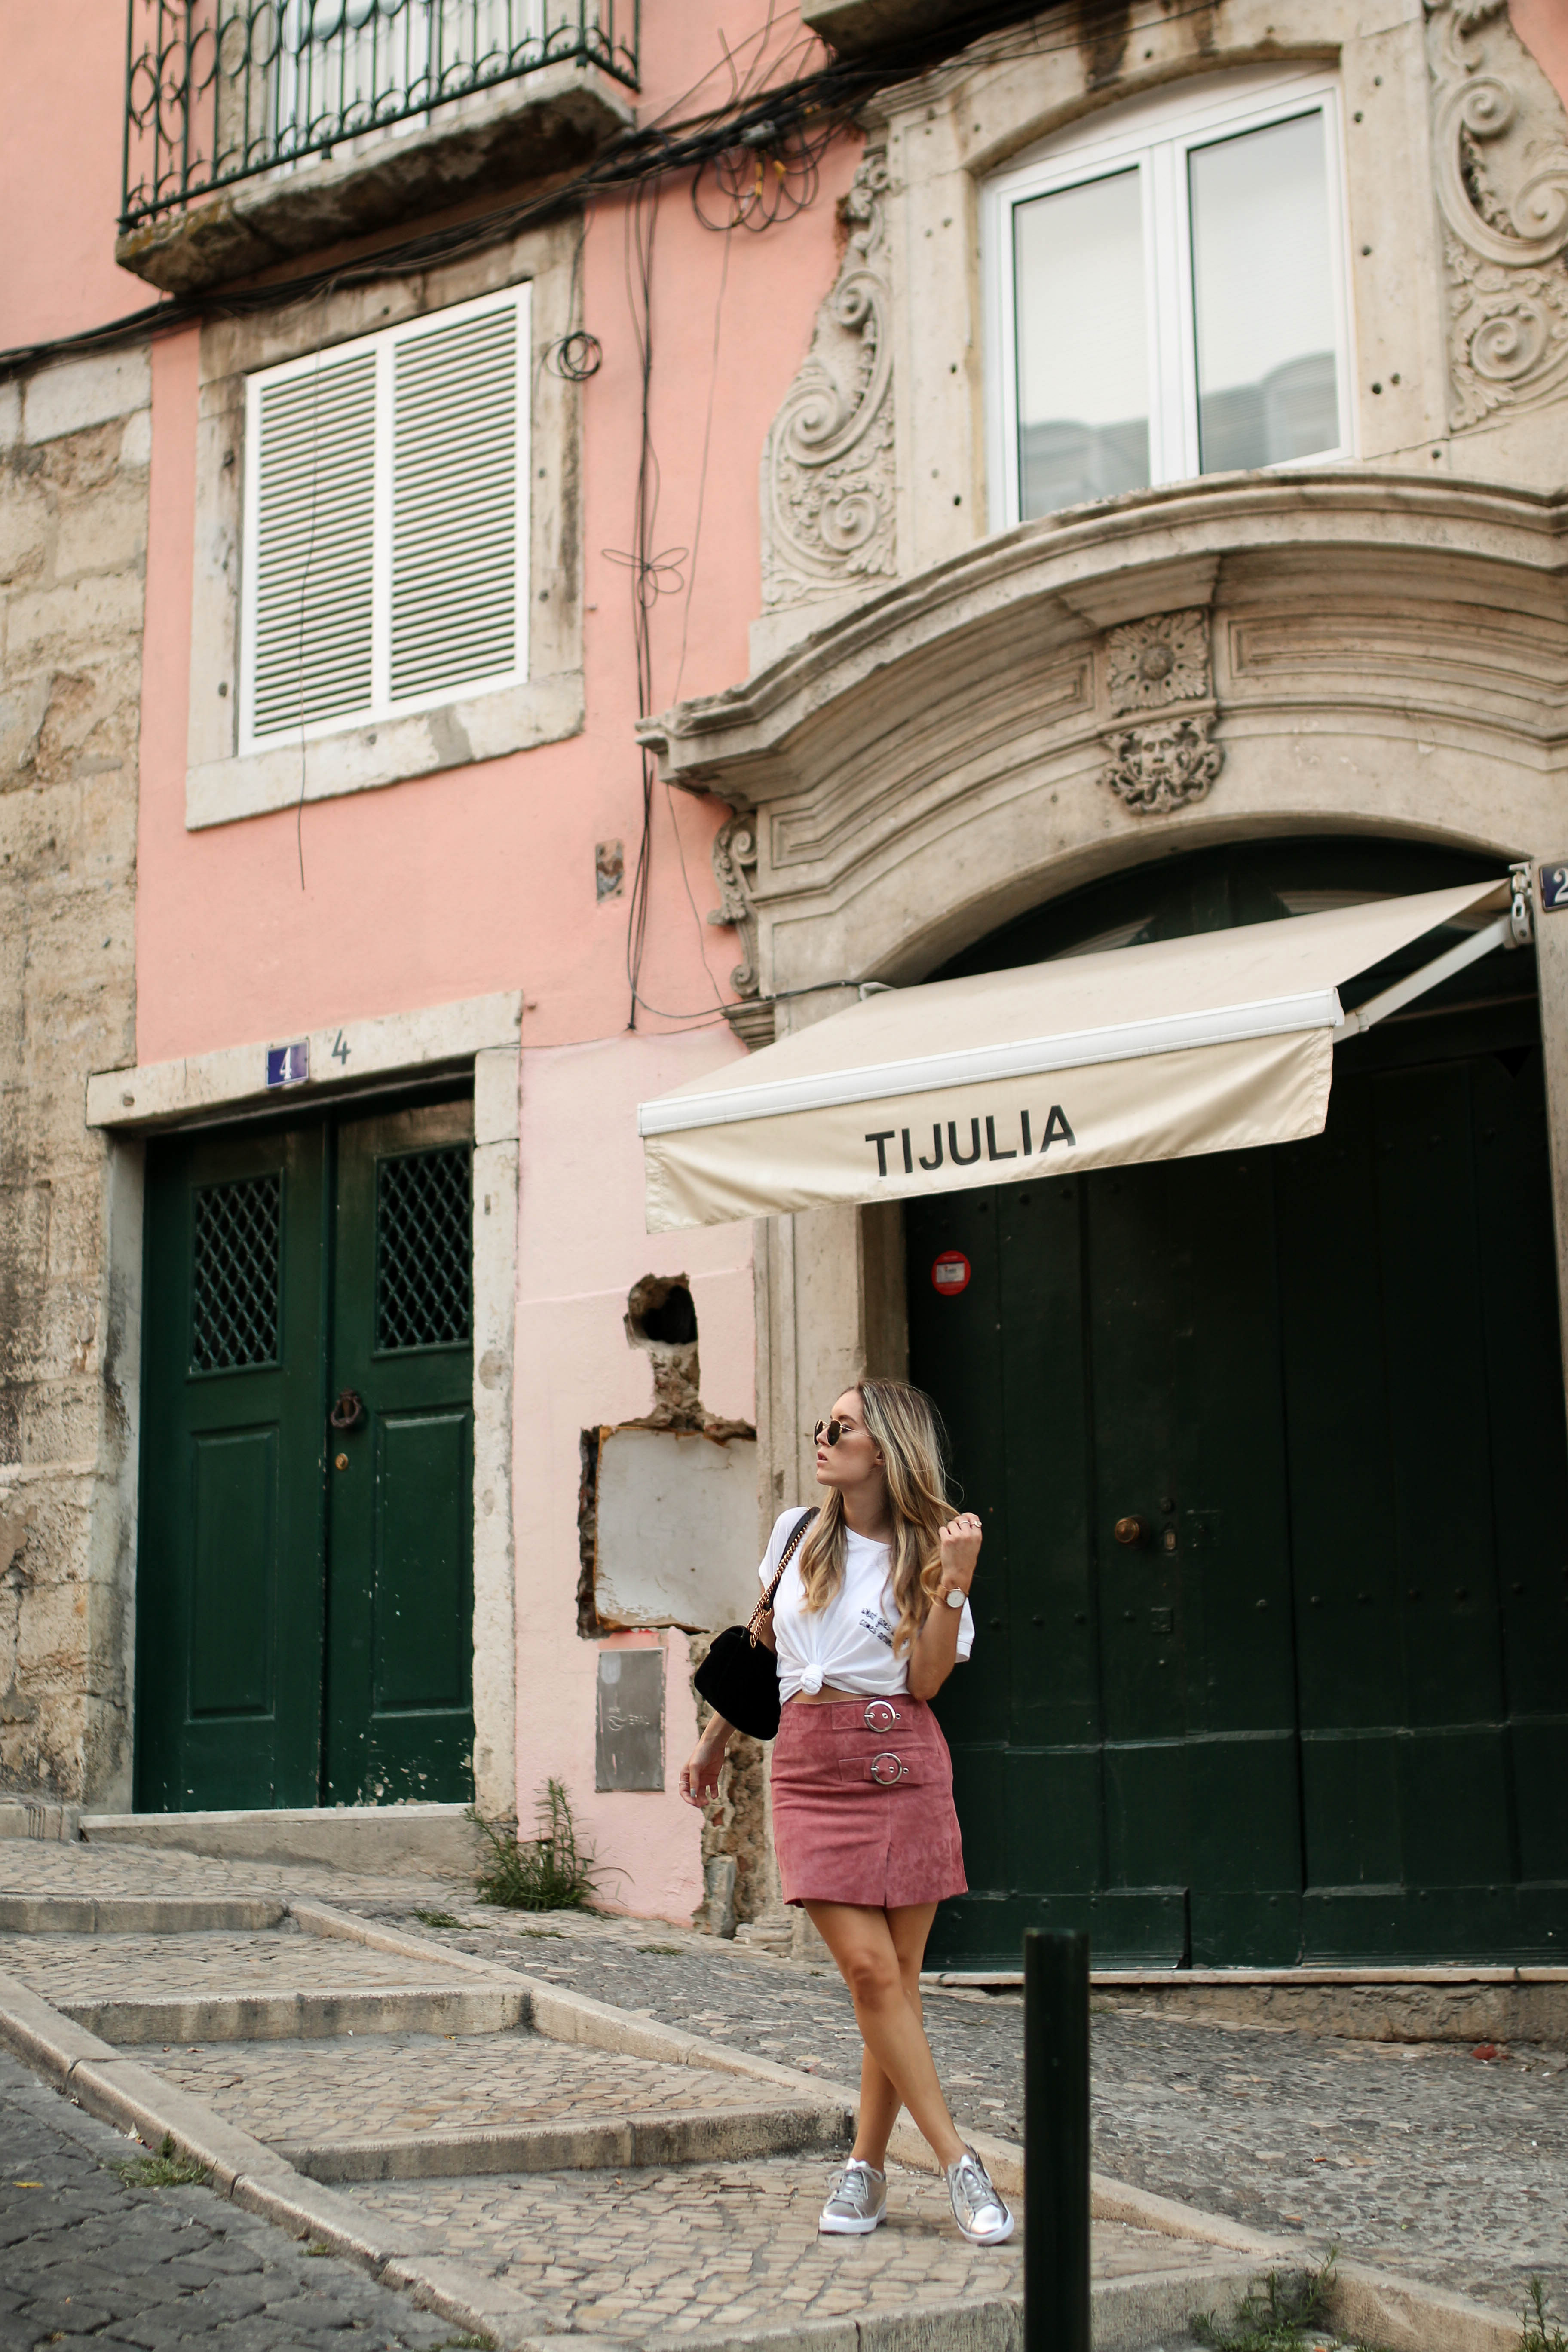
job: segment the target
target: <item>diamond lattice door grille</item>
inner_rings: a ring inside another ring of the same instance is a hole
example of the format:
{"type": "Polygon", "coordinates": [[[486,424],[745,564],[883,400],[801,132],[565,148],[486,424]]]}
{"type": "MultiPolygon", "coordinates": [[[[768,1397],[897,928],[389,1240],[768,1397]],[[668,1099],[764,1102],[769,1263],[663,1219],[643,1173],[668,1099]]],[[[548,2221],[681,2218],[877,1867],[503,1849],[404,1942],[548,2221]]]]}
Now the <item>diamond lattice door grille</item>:
{"type": "Polygon", "coordinates": [[[194,1370],[209,1373],[278,1362],[280,1311],[281,1173],[206,1187],[195,1194],[191,1361],[194,1370]]]}
{"type": "Polygon", "coordinates": [[[380,1160],[377,1170],[375,1345],[378,1352],[468,1343],[471,1334],[471,1180],[469,1150],[462,1146],[380,1160]]]}

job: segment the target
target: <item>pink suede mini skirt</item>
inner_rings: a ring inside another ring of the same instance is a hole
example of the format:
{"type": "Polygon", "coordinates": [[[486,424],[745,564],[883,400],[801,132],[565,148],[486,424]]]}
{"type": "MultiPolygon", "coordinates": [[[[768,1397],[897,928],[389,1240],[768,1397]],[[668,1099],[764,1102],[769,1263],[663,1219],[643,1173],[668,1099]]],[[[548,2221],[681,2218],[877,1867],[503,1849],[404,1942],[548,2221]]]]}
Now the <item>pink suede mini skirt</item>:
{"type": "Polygon", "coordinates": [[[933,1903],[967,1891],[959,1827],[953,1803],[951,1758],[942,1732],[927,1702],[903,1696],[821,1704],[786,1703],[773,1755],[772,1792],[774,1841],[784,1901],[796,1905],[811,1900],[888,1908],[933,1903]]]}

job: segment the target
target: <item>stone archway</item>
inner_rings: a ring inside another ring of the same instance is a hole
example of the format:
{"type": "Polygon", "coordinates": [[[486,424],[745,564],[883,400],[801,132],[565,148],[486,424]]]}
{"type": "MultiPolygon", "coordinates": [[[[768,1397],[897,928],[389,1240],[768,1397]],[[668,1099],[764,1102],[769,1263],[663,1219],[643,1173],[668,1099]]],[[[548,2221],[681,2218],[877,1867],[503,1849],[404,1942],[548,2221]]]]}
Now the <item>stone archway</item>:
{"type": "MultiPolygon", "coordinates": [[[[1246,836],[1360,831],[1546,860],[1562,854],[1568,502],[1535,492],[1391,473],[1302,472],[1177,486],[1024,526],[886,591],[731,691],[679,709],[644,728],[668,780],[730,803],[714,853],[724,907],[742,940],[734,1025],[752,1043],[837,1009],[859,981],[913,982],[1025,908],[1137,860],[1246,836]]],[[[769,1514],[804,1481],[800,1437],[817,1399],[867,1361],[895,1368],[907,1351],[896,1212],[822,1211],[769,1223],[759,1253],[759,1424],[769,1514]]],[[[1561,1279],[1568,1141],[1568,925],[1542,925],[1540,956],[1561,1279]]]]}
{"type": "Polygon", "coordinates": [[[647,724],[668,780],[726,799],[742,821],[721,847],[728,910],[748,936],[749,995],[915,977],[1014,911],[1164,845],[1188,846],[1243,832],[1358,827],[1498,849],[1543,845],[1557,821],[1567,508],[1541,494],[1395,475],[1302,472],[1142,494],[1012,531],[878,597],[736,688],[647,724]]]}

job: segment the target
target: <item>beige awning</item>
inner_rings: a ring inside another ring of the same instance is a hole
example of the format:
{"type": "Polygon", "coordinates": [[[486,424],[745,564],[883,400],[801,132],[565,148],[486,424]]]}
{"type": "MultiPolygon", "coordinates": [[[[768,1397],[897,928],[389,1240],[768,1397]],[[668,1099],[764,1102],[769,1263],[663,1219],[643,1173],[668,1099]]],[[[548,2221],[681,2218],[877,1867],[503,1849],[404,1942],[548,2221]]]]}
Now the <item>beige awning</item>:
{"type": "Polygon", "coordinates": [[[1338,987],[1443,924],[1509,903],[1510,883],[1498,880],[874,994],[735,1064],[641,1106],[649,1232],[1293,1140],[1321,1131],[1327,1115],[1334,1039],[1407,1001],[1509,937],[1508,912],[1346,1020],[1338,987]]]}

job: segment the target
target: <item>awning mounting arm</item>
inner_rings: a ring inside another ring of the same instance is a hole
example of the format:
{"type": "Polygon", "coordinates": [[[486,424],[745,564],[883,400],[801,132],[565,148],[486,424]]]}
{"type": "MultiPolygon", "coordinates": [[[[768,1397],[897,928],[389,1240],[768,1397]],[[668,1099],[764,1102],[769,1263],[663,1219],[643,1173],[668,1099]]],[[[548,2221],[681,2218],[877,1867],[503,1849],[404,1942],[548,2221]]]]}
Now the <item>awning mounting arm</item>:
{"type": "Polygon", "coordinates": [[[1513,898],[1510,909],[1468,939],[1347,1014],[1332,1033],[1335,1043],[1362,1033],[1500,947],[1510,948],[1529,943],[1531,937],[1529,867],[1521,866],[1513,870],[1513,898]]]}

